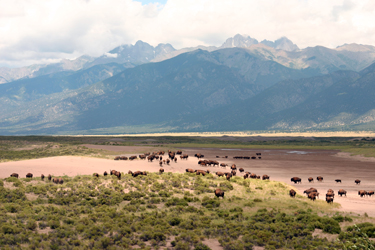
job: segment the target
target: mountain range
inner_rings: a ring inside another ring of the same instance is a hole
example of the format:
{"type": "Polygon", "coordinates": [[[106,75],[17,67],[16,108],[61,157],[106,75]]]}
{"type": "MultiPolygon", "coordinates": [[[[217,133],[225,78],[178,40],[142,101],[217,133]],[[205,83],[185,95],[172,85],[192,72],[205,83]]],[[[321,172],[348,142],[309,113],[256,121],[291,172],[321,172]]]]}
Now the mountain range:
{"type": "Polygon", "coordinates": [[[332,129],[371,129],[375,119],[375,105],[373,96],[375,79],[375,47],[367,45],[347,44],[334,49],[319,46],[300,49],[288,39],[284,37],[273,42],[264,40],[260,42],[248,36],[237,35],[228,39],[219,47],[200,47],[176,50],[169,44],[160,44],[155,47],[141,41],[133,45],[122,45],[97,58],[93,58],[84,56],[72,61],[66,60],[58,64],[35,66],[32,74],[26,74],[18,80],[0,84],[0,134],[61,134],[187,131],[279,130],[332,129]]]}

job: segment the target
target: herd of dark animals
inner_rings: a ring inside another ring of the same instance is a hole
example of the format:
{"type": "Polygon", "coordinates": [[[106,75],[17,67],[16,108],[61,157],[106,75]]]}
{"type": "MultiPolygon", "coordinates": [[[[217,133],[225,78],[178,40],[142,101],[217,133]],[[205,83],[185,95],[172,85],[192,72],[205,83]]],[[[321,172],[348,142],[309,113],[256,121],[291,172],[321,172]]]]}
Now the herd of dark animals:
{"type": "MultiPolygon", "coordinates": [[[[312,187],[304,191],[308,198],[314,201],[317,196],[319,199],[319,194],[316,188],[312,187]]],[[[326,195],[326,202],[329,203],[333,203],[334,197],[335,195],[333,190],[332,189],[328,189],[326,195]]],[[[361,197],[374,195],[374,191],[371,191],[359,190],[357,194],[361,197]]],[[[292,177],[290,181],[296,183],[294,184],[302,183],[302,182],[301,178],[297,177],[292,177]]],[[[343,189],[338,190],[338,195],[342,196],[347,194],[347,191],[343,189]]],[[[296,191],[292,189],[291,189],[289,193],[290,197],[295,197],[296,193],[296,191]]],[[[317,181],[321,182],[323,181],[323,177],[321,176],[316,177],[317,181]]],[[[354,183],[358,185],[361,183],[361,180],[357,179],[353,181],[355,182],[354,183]]],[[[314,180],[313,176],[308,178],[309,183],[314,181],[314,180]]],[[[335,179],[336,184],[337,183],[342,183],[340,179],[335,179]]]]}
{"type": "MultiPolygon", "coordinates": [[[[124,156],[116,156],[113,160],[132,160],[139,159],[143,160],[147,159],[151,163],[154,159],[158,160],[161,167],[164,163],[168,165],[172,161],[177,162],[177,155],[180,155],[180,160],[188,159],[188,154],[182,154],[182,151],[175,152],[168,150],[168,158],[163,160],[164,151],[160,151],[151,153],[146,153],[137,157],[136,155],[128,157],[124,156]]],[[[201,166],[216,166],[227,167],[227,164],[212,160],[199,160],[205,156],[197,152],[194,156],[198,158],[198,163],[201,166]]],[[[236,176],[237,165],[233,164],[230,168],[232,172],[221,172],[219,171],[215,173],[218,177],[224,177],[229,181],[231,177],[236,176]]],[[[316,188],[310,188],[304,191],[308,198],[314,201],[318,197],[319,199],[319,194],[316,188]]],[[[255,179],[269,180],[271,176],[263,175],[262,178],[254,173],[245,172],[243,176],[244,179],[250,178],[255,179]]],[[[210,170],[200,170],[186,169],[186,172],[191,173],[196,173],[196,175],[205,175],[210,173],[210,170]]],[[[333,203],[334,197],[335,195],[333,190],[329,189],[326,194],[326,203],[333,203]]],[[[233,159],[257,159],[255,158],[261,159],[261,153],[256,153],[257,156],[234,156],[233,159]]],[[[357,194],[361,197],[374,195],[374,191],[359,190],[357,194]]],[[[61,178],[54,178],[49,174],[47,178],[56,184],[63,184],[65,181],[61,178]]],[[[147,175],[147,171],[137,171],[133,172],[129,170],[128,174],[130,174],[134,177],[141,175],[147,175]]],[[[224,198],[224,191],[218,188],[214,192],[216,197],[220,197],[224,198]]],[[[110,170],[110,175],[114,175],[119,179],[121,179],[121,172],[114,170],[110,170]]],[[[298,177],[292,177],[290,181],[296,183],[294,184],[302,183],[302,179],[298,177]]],[[[346,195],[347,191],[343,189],[339,189],[338,194],[339,196],[346,195]]],[[[290,197],[295,197],[296,192],[293,188],[289,192],[290,197]]],[[[316,181],[322,182],[324,177],[318,176],[316,181]]],[[[14,173],[9,176],[19,178],[18,173],[14,173]]],[[[32,178],[33,174],[31,173],[26,174],[26,178],[32,178]]],[[[362,182],[357,178],[354,182],[358,185],[362,182]]],[[[308,178],[309,183],[314,181],[313,176],[308,178]]],[[[93,176],[99,178],[100,174],[94,172],[93,176]]],[[[335,179],[335,183],[341,183],[341,179],[335,179]]],[[[164,169],[160,168],[159,171],[160,174],[164,173],[164,169]]],[[[242,168],[237,169],[242,173],[245,170],[242,168]]],[[[106,170],[103,174],[103,176],[107,176],[108,174],[106,170]]],[[[41,180],[44,180],[45,177],[42,173],[41,180]]],[[[216,158],[220,158],[220,156],[216,156],[216,158]]],[[[221,158],[229,158],[225,156],[221,158]]]]}

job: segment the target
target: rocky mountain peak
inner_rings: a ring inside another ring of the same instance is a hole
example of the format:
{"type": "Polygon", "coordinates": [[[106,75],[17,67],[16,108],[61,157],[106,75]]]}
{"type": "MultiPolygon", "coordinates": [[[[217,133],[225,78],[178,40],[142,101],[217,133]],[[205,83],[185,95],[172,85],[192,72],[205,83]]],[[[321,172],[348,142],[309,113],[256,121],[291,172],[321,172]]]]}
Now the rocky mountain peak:
{"type": "Polygon", "coordinates": [[[242,35],[238,34],[233,37],[227,39],[220,48],[231,48],[236,47],[245,48],[250,46],[254,44],[258,44],[258,40],[254,39],[247,35],[242,35]]]}
{"type": "Polygon", "coordinates": [[[297,51],[299,50],[298,46],[286,37],[282,37],[273,42],[268,40],[263,40],[261,43],[266,45],[267,46],[277,49],[279,49],[287,51],[297,51]]]}

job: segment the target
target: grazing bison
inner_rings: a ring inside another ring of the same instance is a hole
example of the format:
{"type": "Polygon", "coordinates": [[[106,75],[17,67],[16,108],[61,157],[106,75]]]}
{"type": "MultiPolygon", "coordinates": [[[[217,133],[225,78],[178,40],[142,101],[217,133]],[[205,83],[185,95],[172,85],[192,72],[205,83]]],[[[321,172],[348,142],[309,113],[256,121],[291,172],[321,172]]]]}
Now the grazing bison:
{"type": "Polygon", "coordinates": [[[358,193],[359,196],[360,194],[360,197],[366,196],[367,194],[368,193],[364,190],[359,190],[358,193]]]}
{"type": "Polygon", "coordinates": [[[321,182],[323,181],[323,177],[322,176],[318,176],[317,179],[320,183],[321,182]]]}
{"type": "Polygon", "coordinates": [[[235,164],[234,163],[231,167],[231,170],[236,170],[237,169],[235,164]]]}
{"type": "Polygon", "coordinates": [[[369,191],[368,190],[367,195],[370,196],[374,195],[374,191],[369,191]]]}
{"type": "Polygon", "coordinates": [[[227,178],[228,182],[233,175],[230,173],[229,172],[226,176],[226,180],[227,178]]]}
{"type": "Polygon", "coordinates": [[[164,171],[164,169],[162,168],[161,169],[160,167],[159,172],[161,175],[164,171]]]}
{"type": "Polygon", "coordinates": [[[137,177],[138,175],[142,175],[142,172],[140,171],[136,171],[132,173],[133,178],[134,177],[137,177]]]}
{"type": "Polygon", "coordinates": [[[270,178],[271,177],[267,175],[263,175],[262,178],[262,180],[269,180],[270,178]]]}
{"type": "Polygon", "coordinates": [[[109,175],[108,174],[106,170],[103,174],[105,176],[109,175]]]}
{"type": "Polygon", "coordinates": [[[216,175],[220,177],[224,176],[224,173],[222,172],[216,172],[216,175]]]}
{"type": "Polygon", "coordinates": [[[122,158],[119,156],[117,156],[113,159],[116,160],[120,160],[122,158]]]}
{"type": "Polygon", "coordinates": [[[41,174],[41,180],[44,180],[45,177],[44,174],[41,174]]]}
{"type": "Polygon", "coordinates": [[[343,189],[340,189],[338,192],[338,196],[339,194],[342,198],[342,195],[345,195],[346,196],[347,191],[343,189]]]}
{"type": "Polygon", "coordinates": [[[186,172],[192,173],[196,172],[192,169],[186,169],[186,172]]]}
{"type": "Polygon", "coordinates": [[[307,195],[313,192],[317,192],[317,189],[316,188],[312,188],[312,187],[308,189],[303,192],[307,194],[307,195]]]}
{"type": "Polygon", "coordinates": [[[292,188],[289,192],[289,194],[291,197],[295,197],[296,193],[297,192],[293,189],[292,188]]]}
{"type": "Polygon", "coordinates": [[[292,183],[293,181],[296,185],[296,183],[301,183],[301,178],[297,177],[292,177],[291,180],[292,183]]]}
{"type": "Polygon", "coordinates": [[[98,178],[99,176],[99,174],[98,173],[94,173],[93,176],[98,178]]]}
{"type": "Polygon", "coordinates": [[[222,190],[218,188],[218,189],[215,190],[215,193],[216,197],[220,198],[218,197],[222,196],[220,197],[224,198],[224,191],[222,191],[222,190]]]}
{"type": "Polygon", "coordinates": [[[57,178],[53,178],[52,181],[53,183],[58,184],[59,183],[59,179],[57,178]]]}
{"type": "Polygon", "coordinates": [[[308,194],[308,198],[314,201],[315,201],[315,200],[318,195],[318,193],[314,192],[312,192],[308,194]]]}
{"type": "Polygon", "coordinates": [[[256,179],[257,177],[258,176],[254,173],[251,173],[249,177],[253,179],[256,179]]]}
{"type": "Polygon", "coordinates": [[[130,156],[129,159],[130,160],[134,160],[138,158],[136,155],[132,155],[134,156],[130,156]]]}
{"type": "Polygon", "coordinates": [[[309,177],[308,180],[310,182],[314,182],[314,181],[313,177],[309,177]]]}
{"type": "Polygon", "coordinates": [[[114,175],[117,176],[117,177],[120,181],[121,177],[121,172],[117,171],[116,172],[114,175]]]}
{"type": "Polygon", "coordinates": [[[221,163],[220,166],[222,167],[226,167],[228,165],[224,163],[221,163]]]}
{"type": "Polygon", "coordinates": [[[337,183],[341,183],[341,179],[335,179],[336,184],[337,183]]]}
{"type": "Polygon", "coordinates": [[[334,198],[334,196],[335,196],[333,192],[327,192],[326,197],[330,197],[334,198]]]}
{"type": "Polygon", "coordinates": [[[333,203],[334,198],[332,197],[326,197],[326,202],[329,203],[333,203]]]}
{"type": "Polygon", "coordinates": [[[19,175],[17,173],[13,173],[9,176],[12,177],[19,178],[19,175]]]}
{"type": "Polygon", "coordinates": [[[48,178],[48,180],[51,181],[52,177],[49,173],[48,178]]]}
{"type": "Polygon", "coordinates": [[[26,176],[26,178],[32,178],[33,176],[33,174],[31,173],[27,173],[26,176]]]}
{"type": "Polygon", "coordinates": [[[176,153],[177,155],[181,155],[182,153],[181,149],[180,151],[179,149],[176,153]]]}
{"type": "Polygon", "coordinates": [[[357,185],[360,184],[361,180],[357,179],[356,178],[355,182],[357,185]]]}
{"type": "Polygon", "coordinates": [[[244,172],[244,169],[243,168],[239,168],[240,173],[241,172],[244,172]]]}

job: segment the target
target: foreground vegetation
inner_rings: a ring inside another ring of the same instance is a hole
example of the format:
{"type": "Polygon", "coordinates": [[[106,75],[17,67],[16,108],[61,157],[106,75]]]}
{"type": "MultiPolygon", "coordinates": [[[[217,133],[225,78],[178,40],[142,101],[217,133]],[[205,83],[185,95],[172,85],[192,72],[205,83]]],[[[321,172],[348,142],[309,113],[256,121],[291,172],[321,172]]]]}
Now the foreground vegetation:
{"type": "Polygon", "coordinates": [[[280,182],[245,179],[236,176],[229,182],[222,178],[210,174],[203,177],[192,174],[150,173],[146,176],[139,176],[135,178],[128,174],[123,174],[121,181],[113,176],[102,177],[78,176],[72,178],[64,176],[64,185],[57,185],[39,178],[29,179],[18,179],[11,177],[0,182],[0,249],[126,249],[138,247],[145,249],[210,249],[206,243],[208,239],[216,239],[224,249],[251,249],[255,246],[263,246],[268,249],[368,249],[374,245],[361,234],[366,233],[371,237],[375,237],[375,226],[370,223],[354,224],[356,217],[343,216],[330,210],[339,204],[329,205],[320,200],[313,202],[301,196],[294,198],[288,197],[289,186],[280,182]],[[319,228],[325,233],[338,235],[338,241],[330,241],[325,238],[313,237],[313,232],[319,228]],[[225,191],[225,198],[215,198],[214,191],[217,187],[225,191]]]}

